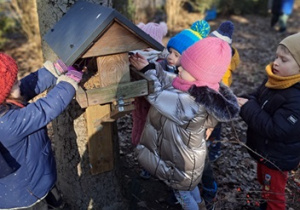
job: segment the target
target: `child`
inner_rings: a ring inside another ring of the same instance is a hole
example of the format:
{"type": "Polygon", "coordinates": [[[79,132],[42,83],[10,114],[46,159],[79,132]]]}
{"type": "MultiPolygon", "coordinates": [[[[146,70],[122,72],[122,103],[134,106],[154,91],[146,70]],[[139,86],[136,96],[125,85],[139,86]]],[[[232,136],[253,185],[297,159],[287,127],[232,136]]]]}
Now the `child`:
{"type": "MultiPolygon", "coordinates": [[[[208,148],[208,156],[209,160],[206,160],[205,167],[203,172],[202,181],[202,190],[203,188],[202,194],[204,201],[205,199],[206,206],[208,210],[214,209],[214,204],[216,200],[217,190],[217,184],[214,177],[210,162],[216,161],[221,155],[221,131],[222,125],[220,121],[215,127],[211,133],[212,129],[208,129],[207,133],[208,141],[207,140],[208,148]]],[[[227,70],[222,78],[222,83],[229,87],[231,86],[232,80],[232,73],[237,67],[240,61],[239,54],[236,48],[232,47],[232,36],[234,29],[234,24],[230,21],[225,21],[220,24],[217,30],[214,31],[207,36],[212,37],[216,37],[221,39],[227,42],[231,47],[232,56],[230,64],[227,70]]]]}
{"type": "MultiPolygon", "coordinates": [[[[181,57],[181,67],[178,68],[178,75],[163,70],[162,66],[157,63],[149,65],[142,70],[148,78],[154,81],[154,92],[147,96],[147,100],[151,103],[151,107],[148,113],[145,127],[142,134],[140,144],[136,147],[138,161],[144,168],[164,182],[173,189],[178,200],[184,209],[201,209],[206,207],[201,198],[199,190],[197,186],[201,179],[206,154],[205,133],[207,127],[215,126],[216,121],[227,121],[236,116],[239,112],[239,108],[235,97],[229,88],[223,85],[218,85],[230,62],[231,56],[231,50],[229,45],[221,39],[210,37],[197,42],[186,50],[181,57]]],[[[136,55],[133,60],[139,59],[139,55],[136,55]]]]}
{"type": "Polygon", "coordinates": [[[257,162],[257,177],[259,182],[262,186],[262,197],[266,202],[261,205],[261,209],[274,210],[285,210],[285,188],[288,176],[288,171],[295,169],[299,165],[300,159],[300,120],[300,60],[300,32],[287,37],[280,42],[276,51],[276,57],[274,61],[266,67],[266,71],[268,79],[257,89],[256,93],[250,95],[246,98],[237,98],[241,108],[240,114],[242,118],[248,125],[247,136],[247,144],[251,150],[248,151],[257,162]]]}
{"type": "MultiPolygon", "coordinates": [[[[208,139],[207,143],[208,147],[208,159],[206,160],[202,178],[202,195],[205,201],[207,210],[214,209],[214,204],[216,200],[217,190],[218,189],[211,166],[210,162],[213,162],[218,159],[221,155],[221,141],[220,143],[221,135],[221,122],[217,122],[219,123],[212,129],[208,129],[206,133],[208,139]]],[[[225,21],[220,24],[217,30],[214,31],[207,36],[212,37],[216,37],[221,39],[227,42],[231,46],[232,56],[230,64],[227,70],[222,78],[222,82],[229,87],[232,82],[232,73],[236,68],[240,61],[238,52],[236,48],[232,47],[232,36],[234,29],[234,24],[230,21],[225,21]]]]}
{"type": "MultiPolygon", "coordinates": [[[[148,101],[143,97],[136,97],[134,103],[135,108],[132,112],[132,119],[133,121],[131,139],[132,139],[132,143],[135,147],[139,142],[142,131],[145,124],[146,118],[150,105],[148,101]]],[[[167,25],[164,21],[159,23],[150,22],[146,24],[140,22],[137,26],[143,30],[144,32],[148,34],[158,42],[163,45],[163,39],[167,33],[167,25]]],[[[148,62],[154,62],[165,59],[166,55],[165,49],[163,52],[155,50],[151,48],[133,51],[131,52],[135,54],[137,53],[145,57],[148,62]]],[[[143,169],[140,171],[140,176],[145,179],[149,179],[151,177],[150,173],[143,169]]]]}
{"type": "MultiPolygon", "coordinates": [[[[173,73],[177,73],[177,68],[180,64],[180,59],[182,52],[197,41],[207,36],[210,30],[209,24],[206,21],[202,20],[193,23],[190,29],[186,29],[176,35],[169,40],[167,47],[169,53],[166,59],[162,59],[156,60],[162,65],[165,70],[173,73]]],[[[132,137],[132,142],[135,146],[139,143],[141,134],[145,124],[147,115],[150,105],[143,97],[135,98],[135,109],[132,113],[133,120],[132,137]]],[[[139,27],[147,33],[155,38],[158,42],[162,43],[162,36],[158,34],[164,32],[164,30],[156,25],[149,23],[145,25],[138,24],[139,27]],[[155,26],[156,26],[154,31],[155,26]]],[[[155,62],[154,58],[151,60],[144,55],[147,55],[143,52],[139,52],[135,51],[135,55],[137,53],[141,55],[141,58],[147,58],[135,62],[131,60],[131,64],[137,69],[139,70],[143,68],[151,62],[155,62]]],[[[150,179],[150,174],[145,170],[141,170],[140,176],[145,179],[150,179]]]]}
{"type": "Polygon", "coordinates": [[[54,186],[57,178],[55,160],[51,150],[51,143],[47,134],[46,125],[55,118],[68,106],[75,94],[77,84],[81,79],[82,73],[70,68],[67,72],[67,67],[61,62],[56,63],[46,62],[47,69],[44,67],[20,80],[17,80],[18,68],[16,62],[9,56],[0,52],[0,86],[1,90],[0,97],[0,134],[1,138],[0,143],[0,178],[0,209],[16,209],[32,207],[34,209],[48,209],[47,203],[44,199],[54,186]],[[55,86],[49,92],[46,97],[40,99],[32,103],[28,103],[28,101],[52,86],[55,86]]]}
{"type": "MultiPolygon", "coordinates": [[[[230,87],[232,83],[232,73],[237,67],[240,61],[239,54],[236,48],[232,47],[232,35],[234,30],[234,26],[232,22],[230,21],[226,21],[222,23],[221,23],[218,29],[212,32],[209,36],[219,38],[225,41],[231,46],[232,50],[232,57],[231,62],[229,66],[222,79],[223,84],[228,85],[226,86],[230,87]]],[[[209,147],[209,160],[212,162],[216,161],[221,155],[221,141],[220,143],[221,137],[221,123],[218,123],[211,134],[209,135],[209,139],[208,143],[209,147]]]]}
{"type": "MultiPolygon", "coordinates": [[[[162,45],[163,45],[163,39],[167,34],[168,30],[167,25],[165,22],[156,23],[152,22],[150,22],[146,24],[142,23],[137,24],[137,26],[154,39],[162,45]]],[[[155,50],[151,48],[146,48],[146,49],[131,51],[131,53],[138,53],[142,55],[150,62],[154,62],[165,59],[167,57],[167,53],[166,50],[160,51],[155,50]]]]}
{"type": "MultiPolygon", "coordinates": [[[[137,97],[134,102],[135,108],[132,112],[133,127],[132,128],[132,143],[136,146],[139,142],[140,138],[146,119],[147,114],[150,107],[150,104],[143,98],[145,97],[137,97]]],[[[150,22],[146,24],[142,23],[138,23],[138,27],[148,34],[158,42],[159,42],[161,45],[163,41],[163,37],[167,34],[167,26],[165,22],[158,23],[150,22]]],[[[154,62],[164,58],[160,56],[162,56],[162,52],[149,48],[142,50],[131,51],[134,53],[138,53],[142,55],[146,58],[148,62],[154,62]]],[[[148,178],[148,175],[147,177],[144,178],[148,178]]]]}

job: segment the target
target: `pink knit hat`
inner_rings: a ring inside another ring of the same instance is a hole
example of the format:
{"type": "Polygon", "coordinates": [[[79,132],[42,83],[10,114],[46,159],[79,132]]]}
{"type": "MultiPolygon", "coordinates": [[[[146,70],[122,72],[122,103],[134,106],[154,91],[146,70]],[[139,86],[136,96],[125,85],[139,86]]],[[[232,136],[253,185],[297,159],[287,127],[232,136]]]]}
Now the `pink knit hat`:
{"type": "Polygon", "coordinates": [[[137,26],[143,30],[144,32],[148,34],[154,39],[161,44],[163,44],[162,41],[163,41],[163,37],[166,36],[168,30],[167,25],[165,22],[156,23],[152,22],[150,22],[146,24],[142,23],[139,23],[137,26]]]}
{"type": "Polygon", "coordinates": [[[208,37],[199,41],[184,51],[181,57],[181,63],[182,67],[192,75],[197,81],[193,82],[196,86],[207,86],[212,89],[218,91],[219,87],[219,84],[229,65],[231,60],[231,49],[228,43],[218,38],[212,37],[208,37]]]}

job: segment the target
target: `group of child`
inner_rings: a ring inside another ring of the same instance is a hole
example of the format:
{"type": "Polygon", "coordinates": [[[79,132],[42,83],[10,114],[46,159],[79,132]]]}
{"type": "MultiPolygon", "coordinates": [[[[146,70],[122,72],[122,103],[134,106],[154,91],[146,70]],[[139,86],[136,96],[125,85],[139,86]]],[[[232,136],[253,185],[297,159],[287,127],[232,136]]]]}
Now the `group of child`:
{"type": "Polygon", "coordinates": [[[262,186],[262,197],[265,201],[260,204],[260,209],[285,209],[285,188],[287,181],[288,171],[296,168],[299,164],[300,156],[297,152],[300,147],[300,142],[298,138],[300,125],[298,121],[300,110],[297,105],[300,99],[299,85],[300,77],[300,33],[288,37],[279,43],[274,63],[267,67],[268,82],[264,83],[255,94],[250,94],[244,98],[235,96],[229,87],[232,82],[232,73],[237,67],[240,61],[239,54],[236,48],[232,47],[232,35],[234,27],[232,22],[226,21],[221,24],[218,29],[209,34],[210,26],[205,20],[194,22],[190,29],[185,29],[169,39],[166,49],[170,52],[166,59],[156,62],[150,61],[139,53],[131,55],[129,59],[132,66],[143,73],[154,82],[154,92],[145,97],[149,104],[143,130],[138,140],[136,148],[138,161],[145,171],[163,181],[171,188],[183,209],[214,209],[214,203],[217,193],[217,184],[214,178],[210,163],[220,157],[221,122],[227,122],[240,115],[248,125],[247,140],[250,154],[258,161],[257,176],[258,180],[262,186]],[[195,30],[201,31],[198,27],[203,27],[202,34],[195,30]],[[266,179],[268,179],[268,188],[265,187],[266,179]],[[202,189],[200,194],[199,189],[200,185],[202,189]]]}
{"type": "MultiPolygon", "coordinates": [[[[137,158],[141,166],[152,175],[157,177],[173,189],[174,194],[184,210],[214,209],[212,202],[217,193],[217,184],[214,180],[207,151],[207,139],[212,138],[219,140],[220,129],[211,133],[218,123],[230,121],[240,115],[248,125],[247,138],[250,153],[257,161],[257,177],[262,186],[262,196],[266,202],[260,204],[260,209],[275,210],[285,209],[285,188],[289,171],[297,167],[300,161],[300,120],[300,33],[289,36],[280,42],[277,48],[275,60],[266,67],[267,78],[255,93],[240,97],[236,97],[230,88],[231,78],[225,85],[221,82],[239,64],[239,55],[237,50],[231,46],[233,27],[232,21],[224,21],[216,31],[210,32],[210,25],[203,19],[192,24],[191,28],[182,31],[170,39],[166,48],[170,53],[160,59],[160,52],[146,53],[136,52],[129,56],[129,60],[132,66],[143,73],[154,82],[154,91],[146,97],[148,105],[142,105],[142,111],[138,109],[133,121],[138,116],[142,123],[140,128],[133,130],[133,142],[136,146],[137,158]],[[203,187],[200,195],[199,186],[203,187]],[[146,60],[148,54],[152,59],[146,60]]],[[[56,168],[49,138],[45,126],[63,111],[71,101],[82,78],[82,72],[60,62],[46,62],[42,68],[18,81],[17,77],[18,69],[16,62],[8,54],[0,53],[0,138],[0,209],[48,209],[47,199],[55,187],[56,177],[56,168]],[[32,98],[50,87],[53,87],[44,98],[28,104],[32,98]]],[[[152,31],[158,32],[154,28],[160,24],[151,23],[152,31]]],[[[156,34],[160,43],[165,31],[162,35],[156,34]]],[[[142,52],[150,52],[152,49],[146,49],[142,52]]]]}

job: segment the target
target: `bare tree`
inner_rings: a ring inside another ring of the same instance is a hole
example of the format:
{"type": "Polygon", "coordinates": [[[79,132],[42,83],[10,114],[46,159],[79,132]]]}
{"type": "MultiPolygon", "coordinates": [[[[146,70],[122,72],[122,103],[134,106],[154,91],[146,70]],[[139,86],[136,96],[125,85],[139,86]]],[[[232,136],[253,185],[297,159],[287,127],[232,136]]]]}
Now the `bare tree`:
{"type": "Polygon", "coordinates": [[[175,31],[176,27],[178,24],[178,15],[180,11],[181,5],[183,1],[184,0],[166,0],[166,6],[167,22],[168,27],[169,31],[175,31]]]}
{"type": "Polygon", "coordinates": [[[34,0],[25,0],[27,1],[19,0],[11,0],[10,7],[11,7],[11,11],[15,11],[11,14],[14,14],[15,18],[19,21],[22,29],[24,33],[27,37],[29,41],[35,40],[38,38],[39,42],[40,40],[40,35],[38,23],[38,19],[36,7],[36,1],[34,0]]]}

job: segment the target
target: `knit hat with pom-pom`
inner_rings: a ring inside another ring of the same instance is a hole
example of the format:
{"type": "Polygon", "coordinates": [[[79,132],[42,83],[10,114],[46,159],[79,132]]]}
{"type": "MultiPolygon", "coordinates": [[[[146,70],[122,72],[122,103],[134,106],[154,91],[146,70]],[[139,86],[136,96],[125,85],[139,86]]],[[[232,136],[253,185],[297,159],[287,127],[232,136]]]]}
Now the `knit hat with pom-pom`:
{"type": "Polygon", "coordinates": [[[201,39],[206,38],[210,31],[210,26],[207,21],[203,20],[199,20],[195,22],[194,22],[190,28],[191,29],[186,29],[177,34],[170,39],[167,45],[167,49],[173,48],[181,54],[189,47],[201,39]]]}
{"type": "Polygon", "coordinates": [[[229,44],[231,45],[232,43],[232,36],[234,29],[234,24],[230,21],[225,21],[221,23],[217,30],[214,31],[208,36],[220,38],[221,39],[225,41],[229,44]]]}
{"type": "Polygon", "coordinates": [[[146,24],[142,23],[139,23],[137,26],[154,39],[161,44],[163,44],[162,41],[163,41],[163,37],[166,36],[166,35],[168,31],[167,24],[164,22],[157,23],[151,22],[150,22],[146,24]]]}
{"type": "Polygon", "coordinates": [[[2,104],[9,95],[14,84],[17,78],[18,70],[17,64],[15,60],[13,58],[6,54],[2,53],[0,53],[0,90],[1,88],[0,95],[0,104],[2,104]]]}

